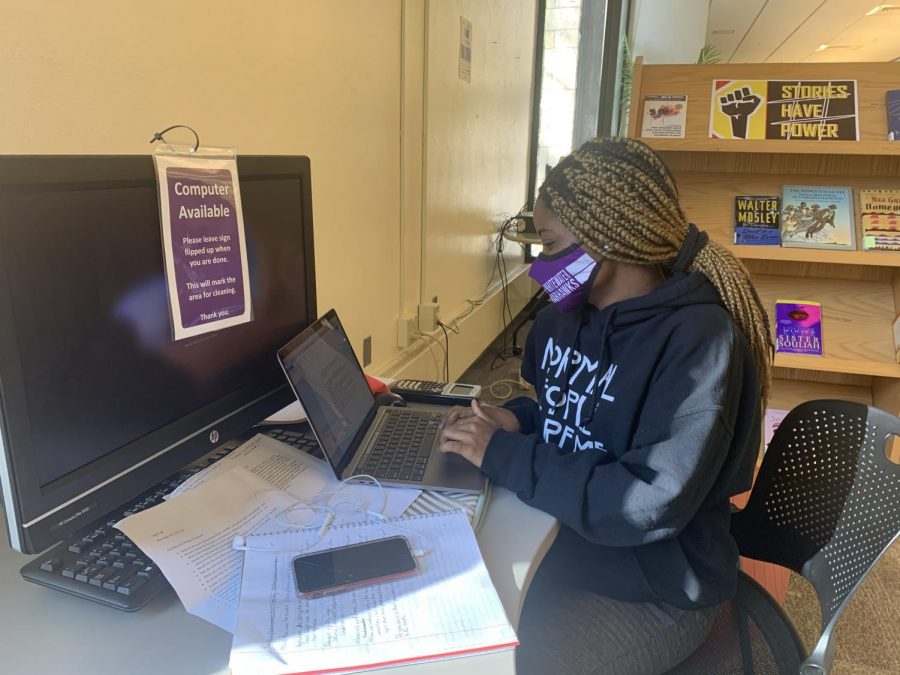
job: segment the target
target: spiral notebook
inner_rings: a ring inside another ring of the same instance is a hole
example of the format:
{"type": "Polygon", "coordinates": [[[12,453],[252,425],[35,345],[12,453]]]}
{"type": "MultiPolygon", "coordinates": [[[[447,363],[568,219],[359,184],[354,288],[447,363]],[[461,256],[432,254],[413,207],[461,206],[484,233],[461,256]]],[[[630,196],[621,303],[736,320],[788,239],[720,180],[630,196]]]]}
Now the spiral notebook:
{"type": "Polygon", "coordinates": [[[317,539],[317,531],[293,531],[253,536],[248,543],[257,549],[271,547],[277,551],[248,550],[245,554],[238,616],[229,665],[233,675],[279,675],[290,673],[348,672],[515,648],[518,643],[481,556],[469,519],[463,510],[387,520],[383,523],[348,523],[333,527],[311,551],[396,535],[423,537],[427,554],[419,559],[420,572],[415,576],[312,599],[299,599],[294,591],[290,559],[317,539]]]}

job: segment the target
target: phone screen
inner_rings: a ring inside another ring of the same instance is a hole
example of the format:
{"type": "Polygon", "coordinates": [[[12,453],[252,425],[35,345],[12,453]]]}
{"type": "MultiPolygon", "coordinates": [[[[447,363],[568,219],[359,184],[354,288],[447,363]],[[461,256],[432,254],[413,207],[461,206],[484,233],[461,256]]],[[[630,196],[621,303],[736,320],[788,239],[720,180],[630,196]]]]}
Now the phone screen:
{"type": "Polygon", "coordinates": [[[330,549],[295,557],[291,560],[298,594],[303,596],[316,595],[413,574],[418,567],[405,537],[397,536],[330,549]]]}

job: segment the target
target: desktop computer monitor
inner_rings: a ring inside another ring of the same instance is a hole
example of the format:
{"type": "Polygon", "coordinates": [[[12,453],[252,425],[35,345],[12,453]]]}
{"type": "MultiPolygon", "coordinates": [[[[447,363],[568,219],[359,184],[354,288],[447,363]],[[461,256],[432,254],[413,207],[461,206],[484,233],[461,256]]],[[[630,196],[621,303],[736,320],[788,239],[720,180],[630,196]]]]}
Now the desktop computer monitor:
{"type": "Polygon", "coordinates": [[[20,552],[37,553],[109,513],[295,399],[276,360],[276,350],[317,318],[309,158],[296,156],[239,156],[238,169],[251,289],[251,322],[177,341],[172,338],[162,250],[157,188],[151,156],[0,156],[0,482],[10,544],[20,552]]]}

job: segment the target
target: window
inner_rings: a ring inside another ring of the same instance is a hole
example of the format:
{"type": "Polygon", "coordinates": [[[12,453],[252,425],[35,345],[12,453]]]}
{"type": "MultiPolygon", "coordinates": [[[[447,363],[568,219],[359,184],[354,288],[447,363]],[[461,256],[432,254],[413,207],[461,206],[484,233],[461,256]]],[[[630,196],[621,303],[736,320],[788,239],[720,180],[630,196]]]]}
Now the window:
{"type": "Polygon", "coordinates": [[[619,72],[621,68],[620,48],[627,11],[627,0],[540,0],[538,10],[538,41],[535,60],[536,83],[532,125],[531,162],[528,193],[532,201],[548,170],[573,149],[594,136],[615,133],[617,120],[613,114],[617,106],[619,72]]]}

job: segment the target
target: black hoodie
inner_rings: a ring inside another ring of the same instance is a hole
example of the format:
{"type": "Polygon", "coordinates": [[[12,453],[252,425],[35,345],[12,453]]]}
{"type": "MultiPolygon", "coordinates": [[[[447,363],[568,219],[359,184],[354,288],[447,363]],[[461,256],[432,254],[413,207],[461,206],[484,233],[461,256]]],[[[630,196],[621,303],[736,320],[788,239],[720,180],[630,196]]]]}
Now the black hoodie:
{"type": "Polygon", "coordinates": [[[527,339],[521,375],[535,387],[539,401],[519,397],[506,405],[518,418],[522,433],[495,431],[486,450],[481,470],[495,482],[515,491],[524,502],[551,514],[561,522],[561,530],[543,564],[576,585],[623,601],[662,601],[686,609],[717,604],[731,597],[736,590],[738,551],[729,531],[729,497],[749,489],[760,440],[760,392],[750,347],[705,275],[677,272],[650,294],[617,303],[599,310],[588,304],[579,312],[562,313],[552,306],[540,312],[527,339]]]}

